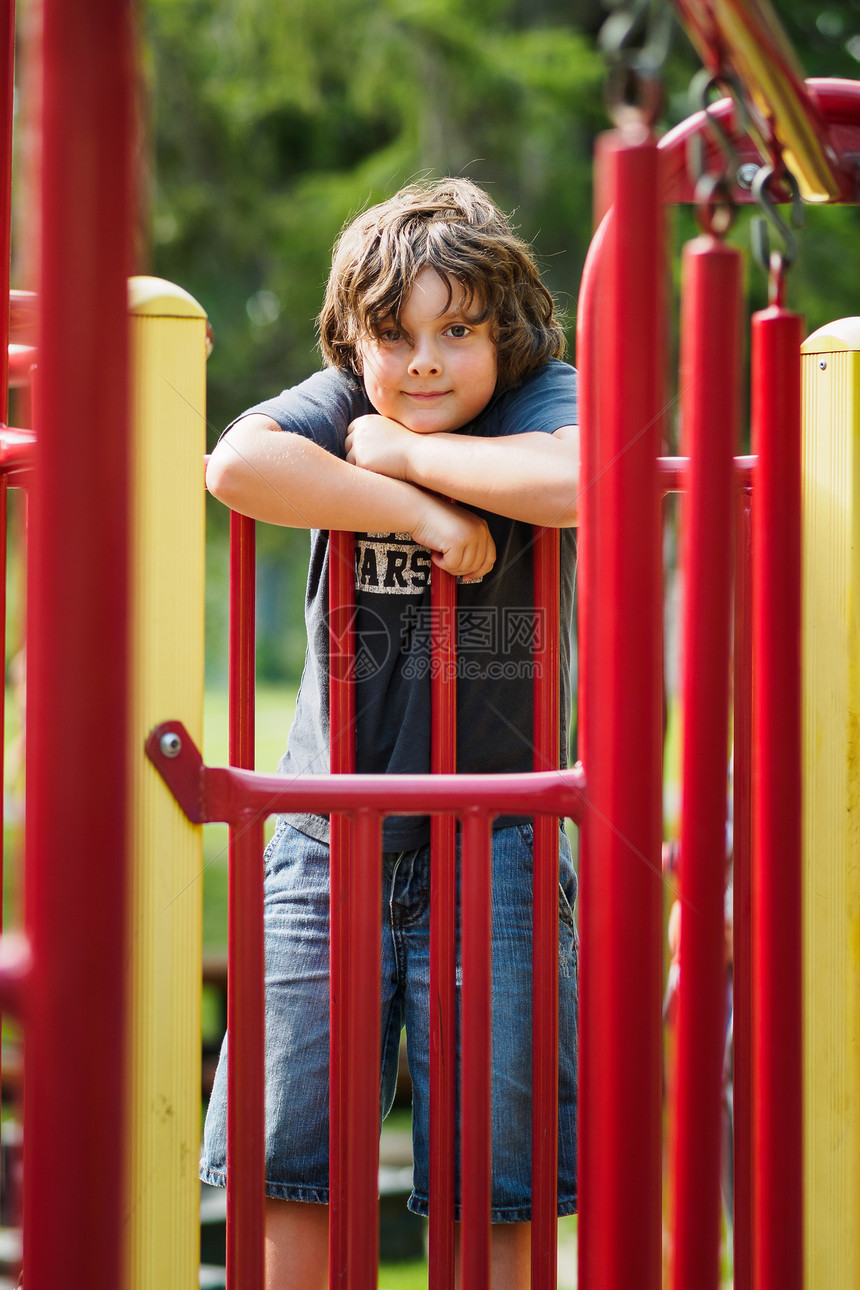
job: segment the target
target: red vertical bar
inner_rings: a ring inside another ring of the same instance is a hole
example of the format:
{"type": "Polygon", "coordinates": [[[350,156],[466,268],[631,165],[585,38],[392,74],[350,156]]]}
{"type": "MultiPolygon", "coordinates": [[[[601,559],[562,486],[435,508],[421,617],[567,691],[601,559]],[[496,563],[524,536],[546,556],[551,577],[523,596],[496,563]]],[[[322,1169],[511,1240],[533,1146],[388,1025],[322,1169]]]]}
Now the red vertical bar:
{"type": "MultiPolygon", "coordinates": [[[[2,658],[5,678],[7,613],[7,553],[8,531],[8,483],[6,475],[2,474],[0,478],[0,658],[2,658]]],[[[3,897],[5,866],[5,794],[0,793],[0,932],[4,925],[4,904],[3,897]]],[[[0,689],[0,731],[5,731],[5,683],[0,689]]],[[[0,785],[5,784],[5,738],[0,743],[0,785]]]]}
{"type": "Polygon", "coordinates": [[[352,846],[353,878],[348,912],[350,960],[348,1020],[347,1024],[349,1087],[347,1178],[349,1272],[347,1279],[348,1290],[375,1290],[378,1274],[378,1231],[380,1019],[381,907],[381,826],[378,814],[363,810],[355,819],[352,846]]]}
{"type": "MultiPolygon", "coordinates": [[[[533,1290],[554,1290],[557,1277],[558,1079],[558,918],[559,842],[557,817],[537,816],[534,827],[533,934],[532,1226],[531,1261],[533,1290]]],[[[560,576],[559,537],[558,529],[536,529],[534,554],[535,639],[534,650],[534,771],[557,769],[559,762],[559,598],[560,576]]]]}
{"type": "MultiPolygon", "coordinates": [[[[262,1010],[263,972],[261,956],[262,903],[260,890],[248,891],[248,878],[257,871],[250,857],[250,820],[239,830],[231,829],[229,849],[229,923],[228,1024],[231,1036],[228,1058],[229,1109],[228,1114],[228,1175],[227,1262],[230,1287],[238,1287],[246,1276],[251,1285],[262,1284],[262,1216],[264,1181],[262,1100],[259,1092],[263,1087],[262,1010]],[[259,923],[258,944],[254,940],[254,921],[259,923]]],[[[231,512],[230,578],[229,763],[252,770],[254,766],[255,685],[255,523],[247,517],[231,512]]],[[[262,847],[262,835],[253,830],[258,856],[262,847]]]]}
{"type": "MultiPolygon", "coordinates": [[[[588,690],[592,652],[590,637],[591,618],[587,608],[594,593],[591,584],[592,564],[589,538],[595,513],[588,483],[597,474],[594,462],[595,436],[588,428],[595,425],[598,405],[597,368],[600,283],[605,241],[611,220],[611,214],[603,219],[592,240],[585,262],[577,312],[577,361],[579,370],[580,474],[577,605],[579,654],[578,662],[577,751],[581,763],[587,767],[588,690]]],[[[588,970],[590,929],[586,912],[591,906],[591,867],[588,848],[588,832],[581,821],[579,830],[580,973],[579,988],[579,1082],[577,1112],[577,1185],[579,1277],[585,1288],[590,1245],[591,1215],[588,1195],[583,1193],[581,1181],[587,1163],[599,1147],[599,1128],[583,1113],[583,1099],[590,1096],[590,1085],[584,1069],[592,1026],[593,1011],[590,992],[591,978],[588,970]]]]}
{"type": "Polygon", "coordinates": [[[752,1019],[751,868],[751,766],[752,726],[751,531],[750,497],[739,488],[736,500],[735,549],[733,793],[733,963],[732,986],[733,1010],[733,1095],[732,1107],[733,1139],[734,1276],[735,1290],[752,1290],[752,1019]]]}
{"type": "Polygon", "coordinates": [[[461,851],[461,942],[462,972],[461,1019],[461,1178],[462,1197],[461,1282],[464,1287],[489,1287],[491,1171],[491,829],[488,817],[471,813],[463,819],[461,851]]]}
{"type": "Polygon", "coordinates": [[[229,894],[228,1032],[228,1123],[227,1127],[228,1179],[227,1277],[229,1290],[262,1290],[264,1273],[263,1244],[263,1216],[265,1177],[264,1131],[264,1016],[263,894],[260,874],[264,840],[263,820],[249,813],[231,832],[229,894]]]}
{"type": "Polygon", "coordinates": [[[9,304],[11,251],[11,196],[14,102],[15,0],[0,0],[0,422],[8,424],[8,387],[9,365],[8,355],[10,308],[9,304]]]}
{"type": "Polygon", "coordinates": [[[229,759],[231,765],[248,769],[255,768],[255,521],[237,512],[230,512],[230,630],[229,647],[229,759]]]}
{"type": "Polygon", "coordinates": [[[754,1265],[756,1290],[800,1290],[803,1277],[802,1134],[801,739],[800,674],[801,598],[800,464],[801,460],[800,316],[775,306],[754,315],[752,337],[752,439],[758,452],[753,511],[754,776],[755,794],[753,847],[754,1061],[754,1265]]]}
{"type": "MultiPolygon", "coordinates": [[[[249,816],[240,827],[230,829],[229,858],[228,965],[228,1072],[227,1277],[230,1290],[243,1286],[263,1287],[263,1210],[265,1177],[264,1140],[264,978],[262,889],[259,878],[263,839],[263,823],[249,816]]],[[[247,517],[231,511],[230,526],[229,747],[230,764],[253,770],[255,761],[255,522],[247,517]]]]}
{"type": "Polygon", "coordinates": [[[734,454],[738,437],[741,261],[739,251],[705,235],[686,245],[683,256],[680,382],[685,455],[689,456],[688,489],[684,503],[683,711],[684,715],[680,870],[681,920],[674,1172],[675,1221],[673,1275],[674,1290],[716,1290],[719,1284],[721,1115],[725,1022],[724,894],[726,869],[726,844],[734,454]]]}
{"type": "MultiPolygon", "coordinates": [[[[352,1074],[347,1059],[350,973],[350,845],[349,822],[346,816],[332,813],[330,840],[331,890],[330,925],[330,1179],[329,1250],[330,1286],[346,1286],[349,1271],[350,1219],[347,1164],[350,1145],[349,1084],[352,1074]]],[[[330,707],[330,773],[349,773],[355,771],[354,618],[354,534],[331,531],[329,554],[330,707]]],[[[373,1121],[378,1124],[378,1110],[373,1121]]]]}
{"type": "Polygon", "coordinates": [[[661,1035],[662,893],[660,863],[661,819],[661,538],[657,469],[663,400],[663,288],[664,232],[656,146],[635,134],[604,136],[598,150],[599,183],[613,206],[601,247],[596,339],[587,346],[584,503],[581,528],[587,525],[584,574],[588,600],[582,643],[585,671],[582,714],[587,728],[587,804],[582,823],[585,859],[581,920],[583,930],[582,1027],[579,1124],[585,1128],[580,1144],[579,1284],[592,1290],[657,1290],[661,1274],[661,1035]]]}
{"type": "MultiPolygon", "coordinates": [[[[430,991],[432,1000],[430,1042],[430,1172],[429,1277],[430,1290],[448,1290],[454,1279],[454,1226],[456,1095],[456,819],[452,816],[431,817],[431,864],[430,991]]],[[[456,772],[456,579],[434,565],[431,580],[432,652],[431,662],[432,714],[431,771],[435,774],[456,772]]]]}
{"type": "Polygon", "coordinates": [[[46,0],[42,6],[41,293],[41,392],[32,516],[28,656],[26,923],[34,961],[28,996],[25,1085],[25,1278],[30,1290],[123,1285],[122,1235],[126,1214],[124,1149],[128,852],[128,643],[129,486],[127,278],[132,256],[132,6],[119,0],[46,0]],[[73,1187],[57,1160],[75,1161],[73,1187]]]}

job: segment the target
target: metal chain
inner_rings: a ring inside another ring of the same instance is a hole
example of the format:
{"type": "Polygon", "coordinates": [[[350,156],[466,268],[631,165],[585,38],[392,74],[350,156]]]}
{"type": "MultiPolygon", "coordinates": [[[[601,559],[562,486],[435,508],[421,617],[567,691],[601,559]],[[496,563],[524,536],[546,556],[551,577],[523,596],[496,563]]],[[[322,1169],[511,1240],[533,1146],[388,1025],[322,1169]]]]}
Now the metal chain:
{"type": "Polygon", "coordinates": [[[674,22],[671,7],[662,0],[603,0],[610,13],[598,34],[598,43],[608,64],[606,91],[607,106],[614,124],[621,129],[633,122],[649,127],[657,120],[662,104],[662,89],[660,75],[669,53],[674,22]]]}
{"type": "Polygon", "coordinates": [[[738,156],[732,140],[711,110],[710,94],[714,89],[719,90],[723,96],[730,94],[734,97],[730,84],[702,68],[692,79],[689,94],[692,109],[701,111],[705,114],[708,130],[722,155],[722,164],[719,169],[708,169],[704,136],[701,132],[692,136],[688,148],[688,169],[693,183],[696,218],[702,231],[718,238],[724,238],[735,222],[737,209],[733,196],[733,185],[738,166],[738,156]]]}

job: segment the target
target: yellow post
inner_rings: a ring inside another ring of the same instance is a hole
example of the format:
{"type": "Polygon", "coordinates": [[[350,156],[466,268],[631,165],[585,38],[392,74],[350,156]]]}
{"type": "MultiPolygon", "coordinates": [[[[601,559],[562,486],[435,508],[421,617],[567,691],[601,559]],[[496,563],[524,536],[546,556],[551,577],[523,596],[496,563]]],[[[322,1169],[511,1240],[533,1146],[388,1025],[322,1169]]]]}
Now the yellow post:
{"type": "Polygon", "coordinates": [[[802,348],[804,403],[803,516],[804,575],[803,680],[804,693],[804,1096],[805,1286],[810,1290],[860,1286],[860,773],[860,443],[860,318],[849,318],[825,326],[808,338],[802,348]]]}
{"type": "Polygon", "coordinates": [[[202,830],[189,823],[143,753],[147,731],[166,718],[180,718],[198,744],[202,741],[204,649],[204,490],[206,315],[197,302],[180,288],[156,278],[130,280],[130,317],[134,402],[133,636],[132,765],[133,769],[130,1030],[131,1092],[127,1245],[129,1290],[191,1290],[199,1284],[199,1185],[197,1177],[200,1131],[202,876],[202,830]]]}

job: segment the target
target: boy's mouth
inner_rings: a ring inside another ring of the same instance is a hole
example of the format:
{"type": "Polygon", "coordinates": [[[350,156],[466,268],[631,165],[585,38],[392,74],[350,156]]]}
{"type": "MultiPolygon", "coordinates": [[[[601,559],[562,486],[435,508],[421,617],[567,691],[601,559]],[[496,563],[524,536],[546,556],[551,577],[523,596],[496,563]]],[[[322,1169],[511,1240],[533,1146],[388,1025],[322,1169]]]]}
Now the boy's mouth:
{"type": "Polygon", "coordinates": [[[447,390],[441,390],[437,391],[405,391],[408,397],[418,400],[431,400],[441,398],[452,391],[447,390]]]}

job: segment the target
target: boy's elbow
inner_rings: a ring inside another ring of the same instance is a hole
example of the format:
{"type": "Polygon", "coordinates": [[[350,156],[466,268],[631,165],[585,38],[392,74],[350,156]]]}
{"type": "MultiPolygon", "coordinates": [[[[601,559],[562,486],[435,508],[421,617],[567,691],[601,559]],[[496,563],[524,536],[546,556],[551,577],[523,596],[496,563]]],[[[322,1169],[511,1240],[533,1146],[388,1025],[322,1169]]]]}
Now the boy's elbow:
{"type": "Polygon", "coordinates": [[[232,509],[241,509],[239,504],[243,494],[243,484],[246,473],[245,463],[230,444],[228,439],[222,439],[211,454],[207,463],[205,478],[207,490],[221,502],[232,509]]]}
{"type": "Polygon", "coordinates": [[[565,470],[562,477],[558,479],[552,503],[553,518],[549,522],[551,527],[565,528],[577,526],[579,521],[579,502],[580,482],[578,464],[575,470],[565,470]]]}
{"type": "Polygon", "coordinates": [[[229,505],[230,483],[230,464],[225,462],[220,443],[209,458],[206,466],[205,481],[207,489],[217,499],[229,505]]]}
{"type": "Polygon", "coordinates": [[[565,528],[577,526],[579,519],[580,472],[579,435],[579,426],[572,425],[563,427],[554,432],[553,437],[555,448],[553,464],[554,474],[554,489],[553,506],[555,518],[551,522],[553,527],[565,528]]]}

